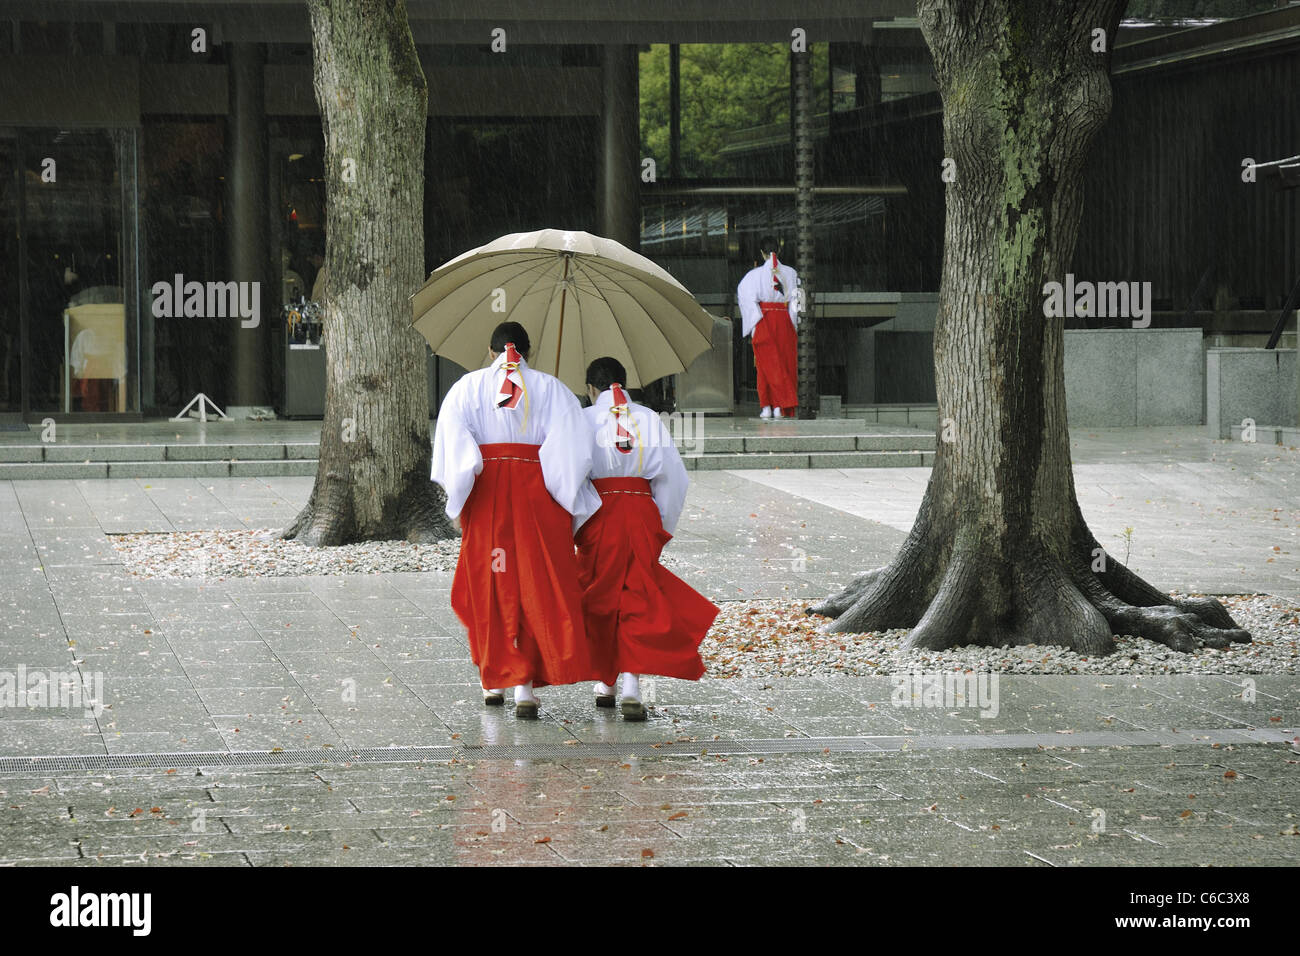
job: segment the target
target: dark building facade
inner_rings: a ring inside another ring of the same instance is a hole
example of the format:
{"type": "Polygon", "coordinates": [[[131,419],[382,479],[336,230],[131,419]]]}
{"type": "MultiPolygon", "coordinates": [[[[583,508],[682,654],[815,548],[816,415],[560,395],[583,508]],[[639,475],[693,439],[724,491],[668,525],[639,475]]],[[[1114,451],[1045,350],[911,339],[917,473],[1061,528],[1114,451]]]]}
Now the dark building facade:
{"type": "MultiPolygon", "coordinates": [[[[550,227],[588,230],[616,238],[664,264],[719,315],[735,314],[730,299],[762,233],[777,233],[796,268],[791,40],[803,30],[814,78],[815,283],[822,392],[867,401],[932,401],[924,328],[906,342],[880,339],[878,383],[863,393],[845,370],[856,334],[887,317],[881,295],[937,292],[942,258],[943,208],[941,110],[911,0],[808,0],[796,13],[771,0],[723,5],[696,0],[595,5],[574,0],[482,0],[472,6],[407,0],[429,89],[425,224],[427,269],[503,233],[550,227]]],[[[309,415],[293,398],[294,362],[283,306],[311,298],[324,241],[323,137],[313,90],[308,16],[301,0],[165,2],[161,0],[0,0],[0,416],[92,420],[173,414],[200,390],[218,402],[309,415]],[[259,284],[257,323],[237,312],[238,295],[217,316],[158,306],[159,285],[259,284]]],[[[1233,21],[1134,20],[1119,37],[1114,115],[1097,148],[1075,270],[1110,279],[1150,279],[1171,311],[1216,298],[1260,313],[1277,308],[1299,275],[1295,196],[1238,188],[1241,157],[1263,161],[1300,152],[1294,101],[1300,10],[1294,7],[1233,21]],[[1216,57],[1197,55],[1201,35],[1222,49],[1216,57]]],[[[434,404],[458,369],[434,362],[434,404]]],[[[738,344],[736,389],[743,396],[753,372],[738,344]]],[[[1233,15],[1273,4],[1221,0],[1233,15]]]]}

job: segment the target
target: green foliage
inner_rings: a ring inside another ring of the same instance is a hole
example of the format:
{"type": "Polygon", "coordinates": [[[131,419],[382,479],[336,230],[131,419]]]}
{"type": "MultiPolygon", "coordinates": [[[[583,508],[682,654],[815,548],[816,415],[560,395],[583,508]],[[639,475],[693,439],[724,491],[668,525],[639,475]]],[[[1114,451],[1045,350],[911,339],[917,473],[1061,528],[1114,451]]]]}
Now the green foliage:
{"type": "Polygon", "coordinates": [[[653,157],[660,166],[667,167],[670,151],[670,119],[671,115],[669,46],[665,44],[651,45],[650,51],[640,53],[639,74],[640,108],[640,133],[642,156],[653,157]]]}
{"type": "MultiPolygon", "coordinates": [[[[789,122],[789,47],[783,44],[693,44],[680,46],[682,156],[678,159],[682,176],[727,176],[731,170],[720,152],[737,131],[759,126],[789,122]]],[[[656,44],[640,57],[641,139],[644,155],[654,158],[661,169],[667,169],[670,145],[670,65],[668,45],[656,44]]]]}

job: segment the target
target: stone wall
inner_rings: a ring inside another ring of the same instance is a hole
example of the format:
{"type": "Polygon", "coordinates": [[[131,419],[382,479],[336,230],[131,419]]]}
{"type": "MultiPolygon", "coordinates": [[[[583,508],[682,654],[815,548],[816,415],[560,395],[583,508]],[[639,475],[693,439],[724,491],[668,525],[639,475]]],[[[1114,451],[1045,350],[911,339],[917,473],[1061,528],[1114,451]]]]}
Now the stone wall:
{"type": "Polygon", "coordinates": [[[1231,348],[1209,348],[1206,353],[1206,427],[1211,438],[1222,439],[1231,437],[1233,425],[1240,427],[1245,419],[1250,419],[1259,427],[1293,427],[1297,425],[1297,384],[1296,353],[1295,349],[1231,348]]]}
{"type": "Polygon", "coordinates": [[[1065,334],[1065,370],[1068,420],[1071,427],[1106,427],[1146,425],[1187,425],[1204,423],[1205,371],[1201,329],[1132,329],[1067,330],[1065,334]]]}

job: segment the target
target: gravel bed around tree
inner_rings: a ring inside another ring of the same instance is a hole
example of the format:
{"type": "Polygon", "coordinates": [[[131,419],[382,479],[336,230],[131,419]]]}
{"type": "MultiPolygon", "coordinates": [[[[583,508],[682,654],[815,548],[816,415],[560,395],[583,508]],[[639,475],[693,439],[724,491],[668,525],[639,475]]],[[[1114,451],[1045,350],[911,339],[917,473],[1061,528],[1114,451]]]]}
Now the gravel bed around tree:
{"type": "MultiPolygon", "coordinates": [[[[711,677],[755,678],[826,675],[872,676],[914,671],[979,670],[1008,674],[1300,674],[1300,607],[1268,595],[1240,595],[1221,598],[1238,623],[1252,633],[1255,642],[1222,650],[1206,649],[1194,654],[1179,653],[1143,638],[1118,636],[1116,653],[1089,659],[1050,642],[1013,648],[962,647],[940,651],[903,651],[906,629],[857,635],[823,633],[829,619],[806,615],[807,600],[723,601],[722,612],[700,649],[711,677]]],[[[140,578],[227,578],[454,570],[459,552],[458,538],[423,546],[402,542],[373,542],[319,549],[280,539],[270,529],[110,535],[129,573],[140,578]]],[[[676,569],[689,579],[689,570],[676,569]]]]}
{"type": "Polygon", "coordinates": [[[1006,674],[1104,674],[1108,675],[1195,674],[1294,674],[1300,672],[1300,607],[1264,594],[1221,597],[1238,624],[1252,633],[1253,643],[1233,645],[1225,650],[1204,649],[1196,653],[1180,653],[1144,638],[1117,636],[1117,651],[1104,657],[1083,657],[1063,646],[1048,642],[1011,648],[961,647],[936,651],[904,651],[901,646],[909,631],[900,629],[870,634],[827,634],[821,630],[830,619],[805,614],[810,602],[784,600],[727,602],[701,648],[710,676],[752,678],[830,675],[870,676],[920,671],[972,670],[1006,674]]]}
{"type": "Polygon", "coordinates": [[[459,538],[419,545],[401,541],[377,541],[325,548],[316,548],[278,538],[279,529],[253,530],[211,530],[165,533],[141,533],[109,536],[130,575],[143,578],[224,578],[437,571],[453,571],[459,556],[459,538]]]}

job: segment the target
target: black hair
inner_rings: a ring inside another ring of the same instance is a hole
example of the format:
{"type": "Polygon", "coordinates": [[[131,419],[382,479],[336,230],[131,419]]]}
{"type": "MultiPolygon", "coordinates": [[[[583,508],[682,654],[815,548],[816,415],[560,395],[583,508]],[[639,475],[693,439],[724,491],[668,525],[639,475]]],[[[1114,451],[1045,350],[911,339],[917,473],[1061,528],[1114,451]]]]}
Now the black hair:
{"type": "Polygon", "coordinates": [[[761,256],[767,256],[774,252],[779,252],[779,242],[772,236],[768,235],[762,237],[759,242],[759,251],[761,256]]]}
{"type": "Polygon", "coordinates": [[[513,343],[522,358],[527,359],[530,351],[530,340],[527,332],[518,322],[508,321],[499,324],[493,331],[490,345],[491,351],[499,354],[505,351],[507,344],[513,343]]]}
{"type": "Polygon", "coordinates": [[[613,357],[602,357],[596,359],[588,366],[586,374],[586,383],[597,388],[601,393],[615,383],[626,386],[626,371],[623,365],[613,357]]]}

